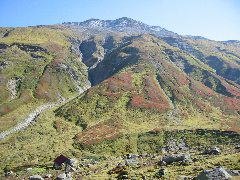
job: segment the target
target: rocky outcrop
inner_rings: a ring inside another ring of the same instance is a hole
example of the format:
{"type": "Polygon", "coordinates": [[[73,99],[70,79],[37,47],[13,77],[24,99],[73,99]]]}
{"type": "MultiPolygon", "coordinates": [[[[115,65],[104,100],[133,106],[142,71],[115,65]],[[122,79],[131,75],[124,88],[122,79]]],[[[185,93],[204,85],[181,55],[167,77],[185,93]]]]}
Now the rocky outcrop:
{"type": "Polygon", "coordinates": [[[16,78],[18,77],[14,78],[13,78],[8,81],[7,86],[8,89],[10,94],[10,98],[11,100],[17,98],[17,88],[19,81],[20,83],[20,78],[16,78]]]}

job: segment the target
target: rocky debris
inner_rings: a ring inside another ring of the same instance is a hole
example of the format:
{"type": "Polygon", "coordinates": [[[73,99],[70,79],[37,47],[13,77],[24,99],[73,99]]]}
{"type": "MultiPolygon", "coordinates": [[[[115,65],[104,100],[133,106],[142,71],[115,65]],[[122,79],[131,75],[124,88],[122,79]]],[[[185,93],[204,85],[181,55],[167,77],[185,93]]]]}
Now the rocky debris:
{"type": "Polygon", "coordinates": [[[7,86],[8,89],[10,93],[10,98],[11,100],[16,98],[17,96],[17,88],[19,81],[20,83],[20,78],[15,77],[17,78],[12,78],[8,81],[7,86]]]}
{"type": "Polygon", "coordinates": [[[240,170],[227,170],[228,173],[232,176],[240,176],[240,170]]]}
{"type": "Polygon", "coordinates": [[[119,164],[117,166],[109,171],[108,174],[118,174],[123,171],[125,170],[125,165],[119,164]]]}
{"type": "Polygon", "coordinates": [[[187,176],[181,175],[176,178],[179,180],[190,180],[194,178],[191,176],[187,176]]]}
{"type": "Polygon", "coordinates": [[[72,180],[71,174],[70,173],[66,174],[67,173],[61,173],[63,174],[59,174],[56,179],[59,180],[72,180]]]}
{"type": "Polygon", "coordinates": [[[14,172],[10,170],[5,171],[4,173],[6,177],[11,176],[15,175],[14,174],[14,172]]]}
{"type": "Polygon", "coordinates": [[[139,157],[139,155],[137,154],[126,154],[124,157],[124,158],[129,159],[135,159],[139,157]]]}
{"type": "Polygon", "coordinates": [[[150,155],[146,153],[142,154],[141,155],[140,153],[139,158],[146,158],[150,155]]]}
{"type": "Polygon", "coordinates": [[[29,172],[33,170],[33,168],[29,167],[31,168],[27,168],[26,171],[29,172]]]}
{"type": "Polygon", "coordinates": [[[47,179],[48,179],[52,178],[52,174],[47,174],[43,177],[47,179]]]}
{"type": "Polygon", "coordinates": [[[34,175],[32,176],[31,177],[30,175],[29,180],[44,180],[44,178],[43,178],[39,175],[34,175]]]}
{"type": "Polygon", "coordinates": [[[205,150],[203,153],[204,154],[214,155],[218,155],[221,154],[221,150],[217,147],[213,147],[213,148],[205,150]]]}
{"type": "Polygon", "coordinates": [[[45,49],[39,46],[25,44],[15,43],[14,43],[10,46],[14,46],[15,45],[23,51],[30,52],[42,52],[46,53],[49,52],[45,49]]]}
{"type": "Polygon", "coordinates": [[[215,168],[210,170],[205,170],[199,174],[196,178],[196,180],[226,180],[232,178],[232,177],[224,168],[220,167],[219,168],[215,168]]]}
{"type": "Polygon", "coordinates": [[[187,163],[192,162],[192,160],[189,154],[175,154],[171,155],[165,155],[159,163],[161,165],[165,165],[166,163],[166,165],[177,162],[187,163]]]}
{"type": "Polygon", "coordinates": [[[7,68],[8,65],[7,62],[2,61],[1,63],[0,61],[0,70],[3,69],[7,68]]]}
{"type": "Polygon", "coordinates": [[[79,161],[75,158],[73,158],[69,160],[69,165],[72,167],[77,169],[78,167],[79,161]]]}
{"type": "Polygon", "coordinates": [[[237,150],[240,150],[240,145],[238,145],[234,148],[237,150]]]}
{"type": "Polygon", "coordinates": [[[125,161],[125,165],[128,166],[138,166],[139,164],[138,160],[136,159],[126,159],[125,161]]]}
{"type": "Polygon", "coordinates": [[[125,171],[121,171],[117,177],[119,179],[128,179],[128,172],[124,170],[125,171]]]}
{"type": "Polygon", "coordinates": [[[156,175],[157,177],[161,177],[166,176],[167,172],[167,170],[162,168],[162,169],[159,170],[156,175]]]}
{"type": "Polygon", "coordinates": [[[167,146],[163,147],[162,150],[163,151],[175,151],[184,150],[188,150],[188,148],[186,144],[182,138],[180,141],[177,141],[173,139],[172,139],[167,142],[167,146]]]}
{"type": "Polygon", "coordinates": [[[81,94],[85,91],[91,87],[91,85],[90,81],[85,82],[86,85],[85,86],[81,86],[82,82],[82,81],[78,76],[77,72],[67,64],[65,64],[61,63],[60,65],[59,63],[59,67],[65,70],[66,70],[66,72],[70,75],[72,79],[75,83],[78,93],[81,94]]]}

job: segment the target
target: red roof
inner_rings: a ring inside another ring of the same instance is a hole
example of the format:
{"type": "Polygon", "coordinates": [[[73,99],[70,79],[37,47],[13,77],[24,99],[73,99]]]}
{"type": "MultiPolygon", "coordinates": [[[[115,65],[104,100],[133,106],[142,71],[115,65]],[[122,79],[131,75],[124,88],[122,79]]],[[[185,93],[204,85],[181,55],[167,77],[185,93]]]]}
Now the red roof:
{"type": "Polygon", "coordinates": [[[61,164],[69,161],[70,159],[64,156],[65,155],[61,155],[57,157],[54,161],[54,163],[59,164],[57,165],[61,165],[61,164]]]}

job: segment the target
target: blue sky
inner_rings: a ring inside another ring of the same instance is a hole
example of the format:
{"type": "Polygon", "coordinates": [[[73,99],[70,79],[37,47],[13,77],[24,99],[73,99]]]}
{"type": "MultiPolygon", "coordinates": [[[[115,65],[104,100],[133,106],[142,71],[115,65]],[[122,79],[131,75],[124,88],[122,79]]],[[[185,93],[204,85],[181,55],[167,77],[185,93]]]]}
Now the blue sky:
{"type": "Polygon", "coordinates": [[[158,25],[167,29],[181,34],[198,35],[217,40],[224,40],[235,39],[240,40],[240,0],[0,0],[0,26],[9,26],[13,27],[18,26],[24,26],[44,24],[54,24],[69,21],[82,21],[90,18],[109,19],[115,19],[121,17],[130,17],[134,19],[139,20],[151,25],[158,25]]]}

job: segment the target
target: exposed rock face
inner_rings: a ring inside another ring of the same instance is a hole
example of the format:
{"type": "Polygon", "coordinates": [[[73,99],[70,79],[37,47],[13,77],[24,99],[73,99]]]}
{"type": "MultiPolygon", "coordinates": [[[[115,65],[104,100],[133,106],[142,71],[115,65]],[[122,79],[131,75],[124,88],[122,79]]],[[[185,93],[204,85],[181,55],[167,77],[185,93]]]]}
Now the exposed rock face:
{"type": "Polygon", "coordinates": [[[196,180],[227,180],[233,177],[223,168],[221,166],[220,168],[216,168],[211,170],[205,170],[199,174],[196,178],[196,180]]]}
{"type": "Polygon", "coordinates": [[[90,19],[86,21],[82,22],[66,22],[62,24],[67,25],[79,26],[85,28],[93,29],[98,30],[104,30],[108,29],[109,30],[121,32],[125,32],[129,34],[132,33],[150,34],[154,34],[158,36],[177,36],[177,34],[167,30],[158,26],[151,26],[143,23],[139,21],[134,20],[130,18],[124,17],[114,20],[106,20],[94,19],[90,19]]]}

